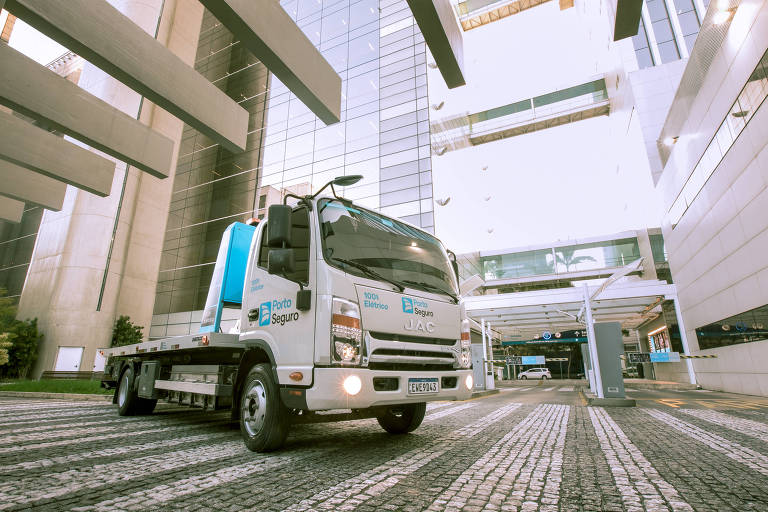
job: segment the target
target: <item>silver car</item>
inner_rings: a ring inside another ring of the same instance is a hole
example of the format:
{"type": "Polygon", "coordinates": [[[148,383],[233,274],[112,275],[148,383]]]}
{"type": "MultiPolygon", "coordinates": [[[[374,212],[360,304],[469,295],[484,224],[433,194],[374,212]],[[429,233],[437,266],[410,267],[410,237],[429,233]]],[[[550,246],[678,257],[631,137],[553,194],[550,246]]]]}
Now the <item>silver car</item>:
{"type": "Polygon", "coordinates": [[[543,379],[541,380],[552,379],[551,374],[549,369],[545,368],[532,368],[522,372],[518,375],[518,379],[526,380],[527,379],[543,379]]]}

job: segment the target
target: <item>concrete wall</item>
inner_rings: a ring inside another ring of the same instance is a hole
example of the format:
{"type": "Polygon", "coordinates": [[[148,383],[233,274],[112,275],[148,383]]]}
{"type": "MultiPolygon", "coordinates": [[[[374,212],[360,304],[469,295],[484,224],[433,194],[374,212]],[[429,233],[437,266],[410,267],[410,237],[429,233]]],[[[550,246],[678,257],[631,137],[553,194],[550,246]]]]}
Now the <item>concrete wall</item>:
{"type": "MultiPolygon", "coordinates": [[[[41,331],[45,336],[34,375],[53,368],[59,346],[80,346],[85,348],[81,368],[85,372],[92,368],[97,348],[109,346],[114,319],[120,315],[129,315],[134,323],[145,326],[145,335],[150,327],[155,286],[173,178],[161,180],[131,169],[124,184],[125,164],[118,161],[110,195],[104,199],[69,186],[61,212],[45,211],[19,307],[19,318],[38,317],[41,331]],[[112,253],[109,259],[110,242],[123,188],[124,195],[112,253]],[[109,257],[108,275],[101,307],[97,310],[103,275],[109,257]]],[[[189,64],[193,63],[203,8],[193,0],[166,0],[157,38],[189,64]]],[[[131,116],[137,115],[141,103],[139,95],[92,65],[86,64],[78,85],[131,116]]],[[[114,0],[112,4],[150,34],[154,36],[163,1],[114,0]]],[[[182,122],[145,101],[140,119],[178,144],[182,128],[182,122]]]]}
{"type": "MultiPolygon", "coordinates": [[[[768,106],[764,102],[737,139],[675,228],[671,226],[669,217],[664,219],[662,226],[672,272],[678,291],[689,342],[694,353],[700,352],[694,329],[768,303],[768,202],[768,106]]],[[[768,45],[768,2],[753,0],[744,0],[740,4],[727,35],[694,100],[690,115],[671,154],[658,185],[663,197],[665,212],[669,209],[720,123],[728,116],[732,104],[768,45]]],[[[700,351],[704,354],[717,354],[717,359],[693,360],[700,385],[706,388],[742,393],[768,395],[768,341],[700,351]]]]}

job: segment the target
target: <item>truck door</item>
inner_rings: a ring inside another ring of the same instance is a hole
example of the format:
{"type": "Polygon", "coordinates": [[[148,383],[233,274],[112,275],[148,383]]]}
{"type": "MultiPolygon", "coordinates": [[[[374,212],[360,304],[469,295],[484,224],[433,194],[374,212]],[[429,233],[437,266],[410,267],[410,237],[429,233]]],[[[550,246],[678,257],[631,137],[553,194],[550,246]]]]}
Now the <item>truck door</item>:
{"type": "Polygon", "coordinates": [[[250,265],[251,271],[246,281],[244,291],[244,314],[241,321],[246,325],[241,329],[246,339],[262,339],[269,344],[276,361],[278,377],[281,384],[311,384],[314,353],[315,291],[315,263],[310,256],[314,250],[310,216],[306,206],[294,209],[292,216],[292,246],[294,250],[296,264],[294,272],[285,276],[269,274],[267,270],[268,253],[267,238],[267,225],[260,230],[257,249],[251,257],[257,260],[250,265]],[[311,309],[301,312],[296,306],[297,293],[300,289],[300,283],[306,289],[312,290],[311,309]],[[305,376],[299,381],[289,379],[289,374],[299,371],[305,376]]]}

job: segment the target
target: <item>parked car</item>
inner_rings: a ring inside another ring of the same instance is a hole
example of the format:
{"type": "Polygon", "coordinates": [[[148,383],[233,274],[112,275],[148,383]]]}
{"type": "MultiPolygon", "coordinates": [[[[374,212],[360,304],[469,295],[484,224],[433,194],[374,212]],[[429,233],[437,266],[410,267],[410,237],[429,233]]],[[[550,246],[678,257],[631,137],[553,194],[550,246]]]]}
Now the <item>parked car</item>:
{"type": "Polygon", "coordinates": [[[552,377],[549,369],[545,368],[532,368],[522,372],[518,375],[518,379],[526,380],[527,379],[543,379],[541,380],[551,379],[552,377]]]}

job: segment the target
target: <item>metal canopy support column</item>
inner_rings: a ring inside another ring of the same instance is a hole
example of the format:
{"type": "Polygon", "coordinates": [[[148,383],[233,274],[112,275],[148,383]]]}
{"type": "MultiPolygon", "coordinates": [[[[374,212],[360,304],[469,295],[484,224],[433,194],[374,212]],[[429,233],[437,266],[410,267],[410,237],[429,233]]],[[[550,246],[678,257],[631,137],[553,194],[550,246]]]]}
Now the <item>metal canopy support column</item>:
{"type": "MultiPolygon", "coordinates": [[[[489,390],[495,389],[494,368],[492,362],[489,362],[489,370],[486,374],[486,389],[489,390]]],[[[493,355],[492,338],[491,324],[487,322],[486,327],[487,329],[486,338],[488,345],[489,360],[493,360],[494,359],[493,355]]]]}
{"type": "MultiPolygon", "coordinates": [[[[680,333],[684,354],[688,356],[691,355],[686,333],[685,325],[684,325],[680,307],[677,295],[670,297],[666,297],[673,300],[676,316],[678,323],[678,329],[680,333]]],[[[692,384],[697,384],[693,363],[691,359],[689,357],[685,360],[690,382],[692,384]]]]}
{"type": "Polygon", "coordinates": [[[591,306],[589,287],[585,284],[583,287],[584,297],[585,319],[588,335],[588,345],[594,376],[594,392],[598,398],[604,398],[604,393],[600,369],[600,365],[597,353],[596,338],[594,328],[594,323],[591,306]]]}
{"type": "Polygon", "coordinates": [[[485,319],[481,319],[481,334],[483,350],[483,389],[487,389],[486,385],[487,383],[487,365],[491,363],[488,362],[488,357],[486,341],[486,328],[485,319]]]}

